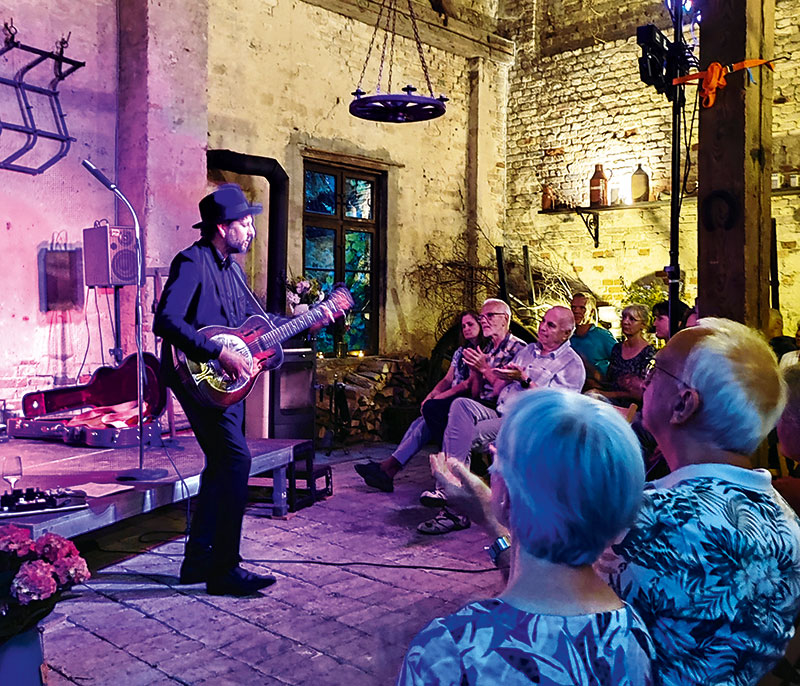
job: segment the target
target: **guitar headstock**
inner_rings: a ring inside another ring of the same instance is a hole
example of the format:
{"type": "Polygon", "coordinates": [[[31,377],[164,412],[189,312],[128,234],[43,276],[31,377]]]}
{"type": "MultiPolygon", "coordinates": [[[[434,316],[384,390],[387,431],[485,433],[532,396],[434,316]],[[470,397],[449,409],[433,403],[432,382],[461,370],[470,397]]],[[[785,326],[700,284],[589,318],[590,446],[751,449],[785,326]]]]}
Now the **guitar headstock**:
{"type": "Polygon", "coordinates": [[[331,292],[322,304],[334,317],[343,314],[352,308],[355,304],[353,297],[345,285],[337,285],[331,292]]]}

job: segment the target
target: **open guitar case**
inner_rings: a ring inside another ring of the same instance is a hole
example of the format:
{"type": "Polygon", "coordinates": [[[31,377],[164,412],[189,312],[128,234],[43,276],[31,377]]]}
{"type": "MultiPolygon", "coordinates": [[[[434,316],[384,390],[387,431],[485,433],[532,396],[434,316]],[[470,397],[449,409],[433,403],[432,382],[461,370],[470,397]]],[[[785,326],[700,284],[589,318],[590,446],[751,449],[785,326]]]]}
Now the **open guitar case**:
{"type": "MultiPolygon", "coordinates": [[[[116,368],[104,366],[97,369],[86,385],[51,389],[26,394],[22,400],[23,418],[9,418],[7,430],[11,438],[58,440],[68,444],[102,448],[129,447],[139,444],[138,414],[126,414],[125,421],[110,421],[120,418],[115,410],[118,406],[137,401],[137,361],[135,355],[130,355],[116,368]],[[103,426],[103,421],[107,416],[111,424],[127,423],[127,426],[103,426]],[[94,416],[84,424],[80,423],[84,414],[94,416]],[[88,412],[78,415],[77,410],[96,409],[97,413],[88,412]]],[[[159,376],[160,362],[152,353],[143,353],[144,379],[143,399],[147,407],[143,419],[144,442],[151,445],[162,445],[160,424],[158,420],[166,407],[167,391],[159,376]]]]}

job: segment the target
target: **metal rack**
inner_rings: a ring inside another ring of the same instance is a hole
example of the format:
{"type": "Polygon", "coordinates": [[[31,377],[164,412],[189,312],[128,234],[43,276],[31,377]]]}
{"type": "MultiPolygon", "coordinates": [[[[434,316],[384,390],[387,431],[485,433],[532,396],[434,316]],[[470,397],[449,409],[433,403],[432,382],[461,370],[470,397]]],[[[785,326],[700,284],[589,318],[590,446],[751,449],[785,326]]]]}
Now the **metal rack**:
{"type": "MultiPolygon", "coordinates": [[[[20,172],[35,175],[43,172],[67,155],[72,141],[76,141],[68,132],[65,115],[59,101],[58,84],[86,63],[65,57],[64,52],[68,45],[69,35],[58,42],[56,51],[47,51],[22,44],[16,40],[17,30],[12,21],[4,23],[3,30],[5,37],[0,53],[0,57],[7,56],[14,51],[22,52],[29,60],[10,77],[0,75],[0,92],[13,91],[19,110],[19,121],[0,120],[0,140],[4,143],[9,134],[16,134],[21,140],[0,162],[0,169],[20,172]],[[56,151],[36,167],[21,163],[22,158],[30,153],[42,139],[58,145],[56,151]],[[28,82],[34,69],[52,60],[54,76],[45,87],[28,82]],[[45,111],[41,118],[52,117],[52,126],[44,128],[36,122],[40,117],[40,109],[45,111]],[[34,107],[32,101],[46,100],[47,105],[34,107]]],[[[0,61],[0,69],[12,63],[7,57],[0,61]]]]}

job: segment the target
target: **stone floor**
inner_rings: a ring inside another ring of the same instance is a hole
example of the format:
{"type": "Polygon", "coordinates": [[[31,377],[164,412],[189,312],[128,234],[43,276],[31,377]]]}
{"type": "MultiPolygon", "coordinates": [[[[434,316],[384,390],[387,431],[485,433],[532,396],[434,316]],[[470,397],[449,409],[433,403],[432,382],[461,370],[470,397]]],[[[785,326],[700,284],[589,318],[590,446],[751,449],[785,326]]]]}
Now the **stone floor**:
{"type": "MultiPolygon", "coordinates": [[[[492,569],[483,550],[485,539],[475,528],[433,538],[417,533],[415,527],[431,513],[417,503],[420,490],[429,487],[430,475],[424,453],[396,478],[396,491],[390,495],[367,489],[351,465],[365,456],[367,449],[352,449],[350,453],[335,452],[328,460],[334,471],[334,495],[283,520],[246,515],[241,551],[251,569],[275,574],[279,582],[255,598],[208,597],[203,586],[176,585],[183,544],[179,538],[154,547],[141,544],[164,539],[184,526],[185,509],[173,507],[79,541],[95,574],[90,582],[75,589],[77,597],[60,603],[44,624],[44,645],[51,686],[63,684],[141,686],[155,684],[367,686],[393,683],[410,639],[433,618],[452,612],[470,600],[498,593],[503,586],[499,572],[492,569]],[[136,555],[106,551],[145,550],[136,555]]],[[[388,454],[390,446],[369,446],[368,453],[379,459],[388,454]]]]}

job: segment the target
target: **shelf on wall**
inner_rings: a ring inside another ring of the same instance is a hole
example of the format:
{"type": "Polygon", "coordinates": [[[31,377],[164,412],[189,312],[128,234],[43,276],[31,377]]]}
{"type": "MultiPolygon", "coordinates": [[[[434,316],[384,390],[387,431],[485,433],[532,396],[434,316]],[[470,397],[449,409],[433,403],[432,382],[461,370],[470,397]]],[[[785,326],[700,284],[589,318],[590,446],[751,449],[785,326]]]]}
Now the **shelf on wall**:
{"type": "MultiPolygon", "coordinates": [[[[576,214],[580,217],[593,240],[595,249],[599,247],[599,213],[604,212],[624,210],[644,210],[670,206],[670,199],[656,201],[640,202],[628,204],[619,204],[611,206],[593,207],[568,207],[545,210],[539,210],[539,214],[549,215],[566,214],[576,214]]],[[[800,195],[800,188],[782,188],[772,190],[772,196],[781,196],[800,195]]],[[[683,200],[697,200],[697,194],[683,196],[683,200]]]]}

